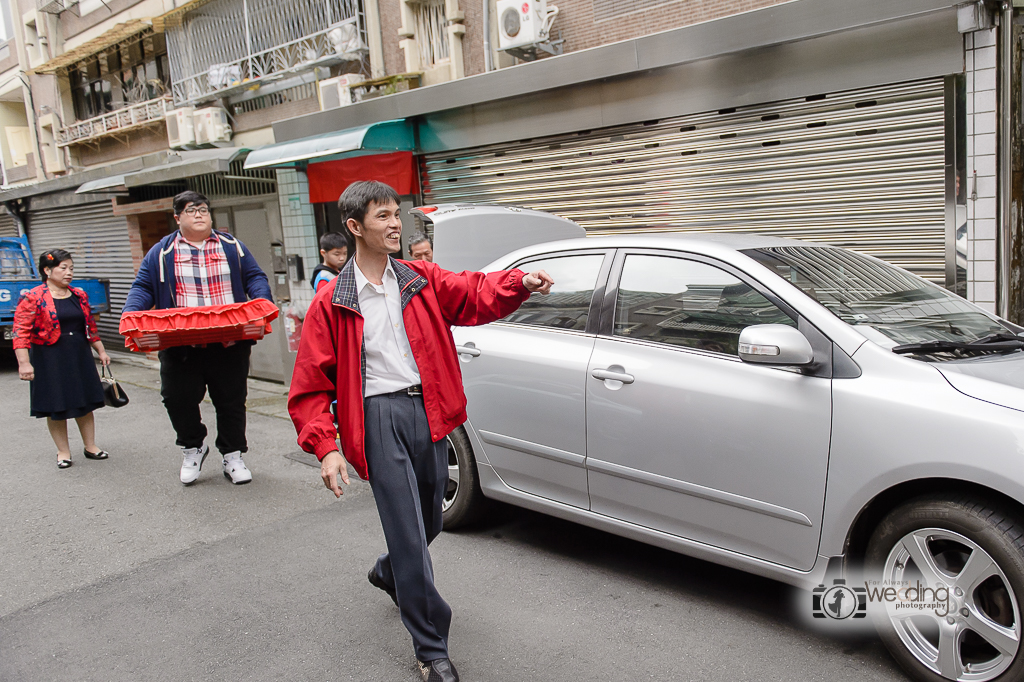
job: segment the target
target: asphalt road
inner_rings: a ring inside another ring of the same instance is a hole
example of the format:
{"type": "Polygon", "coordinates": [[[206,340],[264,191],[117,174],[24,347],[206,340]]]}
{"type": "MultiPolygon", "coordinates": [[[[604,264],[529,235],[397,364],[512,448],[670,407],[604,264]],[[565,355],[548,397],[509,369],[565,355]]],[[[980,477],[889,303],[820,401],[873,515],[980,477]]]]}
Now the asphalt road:
{"type": "MultiPolygon", "coordinates": [[[[249,414],[251,485],[232,487],[211,454],[198,483],[186,489],[177,480],[180,455],[156,390],[157,374],[148,368],[114,366],[119,376],[129,381],[130,406],[98,411],[98,444],[112,454],[110,461],[86,461],[73,434],[74,467],[60,471],[44,424],[28,416],[28,391],[9,356],[0,356],[0,466],[3,472],[0,515],[0,682],[357,680],[391,682],[417,679],[410,639],[388,597],[365,582],[366,571],[384,545],[369,486],[356,481],[338,502],[322,487],[316,469],[285,456],[297,454],[292,426],[268,407],[276,398],[261,399],[262,412],[249,414]]],[[[490,523],[468,532],[443,533],[431,547],[439,589],[454,608],[450,653],[465,681],[784,680],[905,680],[874,636],[823,634],[808,627],[793,605],[793,591],[780,584],[526,511],[503,507],[490,523]]]]}

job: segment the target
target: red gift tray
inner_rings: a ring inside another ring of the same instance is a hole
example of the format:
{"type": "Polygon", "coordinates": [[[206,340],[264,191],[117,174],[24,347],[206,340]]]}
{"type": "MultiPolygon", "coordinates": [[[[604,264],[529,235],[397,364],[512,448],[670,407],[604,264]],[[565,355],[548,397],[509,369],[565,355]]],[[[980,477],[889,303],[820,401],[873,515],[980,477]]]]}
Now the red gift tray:
{"type": "Polygon", "coordinates": [[[257,299],[246,302],[202,307],[188,307],[129,312],[123,314],[120,321],[119,333],[126,337],[125,346],[131,350],[143,352],[155,351],[176,346],[205,344],[247,340],[258,340],[272,331],[270,323],[279,316],[279,309],[271,302],[264,299],[257,299]]]}

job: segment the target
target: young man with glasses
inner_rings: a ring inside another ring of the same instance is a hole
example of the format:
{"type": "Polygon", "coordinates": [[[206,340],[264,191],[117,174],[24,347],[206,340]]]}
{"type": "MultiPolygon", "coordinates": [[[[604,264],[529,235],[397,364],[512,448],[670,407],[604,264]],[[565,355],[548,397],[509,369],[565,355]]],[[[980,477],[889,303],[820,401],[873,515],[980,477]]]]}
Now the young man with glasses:
{"type": "MultiPolygon", "coordinates": [[[[122,312],[181,307],[199,307],[235,303],[260,298],[272,300],[268,279],[244,244],[230,235],[213,229],[208,198],[198,193],[186,190],[173,199],[174,217],[179,229],[164,238],[146,254],[122,312]]],[[[234,485],[249,483],[253,477],[241,457],[247,451],[245,410],[251,341],[168,348],[160,352],[162,398],[183,453],[180,480],[184,485],[191,485],[198,479],[202,465],[209,452],[205,439],[208,431],[201,418],[200,404],[208,390],[217,414],[217,437],[215,443],[221,454],[224,474],[234,485]]]]}

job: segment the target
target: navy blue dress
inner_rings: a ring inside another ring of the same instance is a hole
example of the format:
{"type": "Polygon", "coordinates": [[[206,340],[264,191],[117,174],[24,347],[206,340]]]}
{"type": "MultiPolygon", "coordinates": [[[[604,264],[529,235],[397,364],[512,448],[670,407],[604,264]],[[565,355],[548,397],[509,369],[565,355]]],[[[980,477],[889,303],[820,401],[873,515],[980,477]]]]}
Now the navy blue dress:
{"type": "Polygon", "coordinates": [[[73,295],[67,298],[54,300],[61,331],[58,341],[52,345],[33,344],[30,349],[30,360],[33,366],[35,377],[30,383],[30,415],[39,418],[48,417],[55,420],[63,420],[81,417],[104,405],[103,389],[86,335],[84,314],[77,298],[73,295]]]}

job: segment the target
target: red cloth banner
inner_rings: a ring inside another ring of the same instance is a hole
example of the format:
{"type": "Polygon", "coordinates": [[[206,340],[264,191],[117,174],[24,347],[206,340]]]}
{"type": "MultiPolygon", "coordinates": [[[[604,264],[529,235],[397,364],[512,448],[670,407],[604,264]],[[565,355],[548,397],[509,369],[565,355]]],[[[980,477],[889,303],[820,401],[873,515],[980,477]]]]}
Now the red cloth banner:
{"type": "Polygon", "coordinates": [[[388,154],[377,154],[309,164],[307,170],[311,203],[336,202],[343,191],[353,182],[367,180],[376,180],[387,184],[394,188],[400,196],[420,193],[418,175],[415,159],[412,152],[396,152],[388,154]]]}

